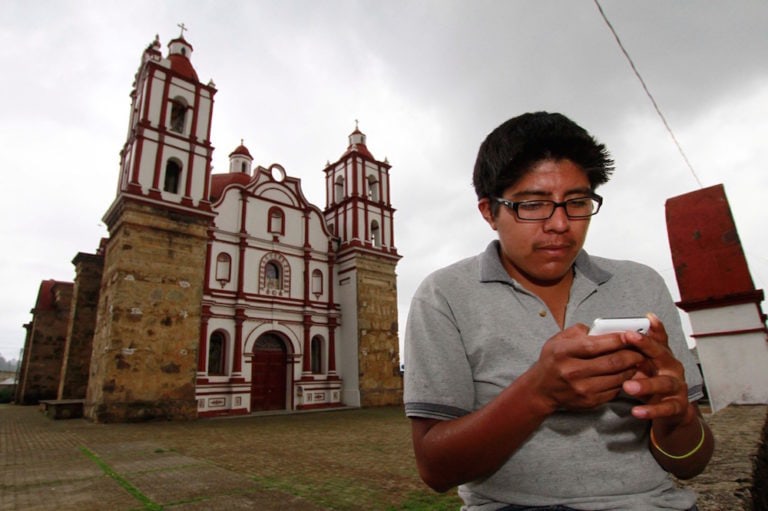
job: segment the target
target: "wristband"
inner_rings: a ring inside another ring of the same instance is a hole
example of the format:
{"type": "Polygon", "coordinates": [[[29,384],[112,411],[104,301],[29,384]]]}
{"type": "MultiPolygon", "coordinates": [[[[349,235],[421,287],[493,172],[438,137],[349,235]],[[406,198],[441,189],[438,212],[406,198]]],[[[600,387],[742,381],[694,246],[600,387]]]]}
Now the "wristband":
{"type": "Polygon", "coordinates": [[[701,438],[697,445],[693,449],[687,453],[682,455],[673,455],[668,453],[662,449],[659,445],[656,440],[653,431],[651,427],[650,438],[651,443],[655,449],[665,456],[671,459],[678,460],[686,459],[693,455],[700,450],[704,443],[705,437],[706,435],[704,427],[700,419],[697,419],[699,423],[701,430],[701,438]]]}

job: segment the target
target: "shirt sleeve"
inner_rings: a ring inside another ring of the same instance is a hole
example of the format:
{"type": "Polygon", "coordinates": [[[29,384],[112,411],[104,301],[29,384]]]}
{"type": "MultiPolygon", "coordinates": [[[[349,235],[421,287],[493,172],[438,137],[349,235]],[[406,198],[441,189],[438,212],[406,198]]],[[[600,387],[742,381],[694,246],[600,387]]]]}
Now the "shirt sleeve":
{"type": "Polygon", "coordinates": [[[471,369],[449,301],[440,291],[434,277],[429,277],[418,289],[412,301],[406,326],[404,342],[405,385],[404,396],[406,416],[446,420],[456,418],[470,413],[474,404],[474,389],[471,369]]]}

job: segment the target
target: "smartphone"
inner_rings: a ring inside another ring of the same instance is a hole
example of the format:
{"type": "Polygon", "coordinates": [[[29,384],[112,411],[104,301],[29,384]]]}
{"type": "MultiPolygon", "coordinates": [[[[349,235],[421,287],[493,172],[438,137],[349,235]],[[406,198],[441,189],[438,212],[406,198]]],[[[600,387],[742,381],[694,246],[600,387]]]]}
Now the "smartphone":
{"type": "Polygon", "coordinates": [[[643,334],[647,334],[650,327],[650,322],[648,318],[644,317],[630,317],[626,318],[599,318],[595,319],[589,331],[589,335],[600,335],[609,333],[613,333],[629,331],[634,331],[643,334]]]}

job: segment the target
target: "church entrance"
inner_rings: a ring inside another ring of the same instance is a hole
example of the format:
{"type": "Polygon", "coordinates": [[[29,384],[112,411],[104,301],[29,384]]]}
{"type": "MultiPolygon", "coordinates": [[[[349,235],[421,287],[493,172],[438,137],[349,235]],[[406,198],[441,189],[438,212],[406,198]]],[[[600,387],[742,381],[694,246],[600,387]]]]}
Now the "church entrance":
{"type": "Polygon", "coordinates": [[[281,410],[286,408],[287,364],[287,354],[284,342],[277,336],[273,334],[265,334],[258,338],[255,344],[252,362],[251,387],[251,411],[281,410]]]}

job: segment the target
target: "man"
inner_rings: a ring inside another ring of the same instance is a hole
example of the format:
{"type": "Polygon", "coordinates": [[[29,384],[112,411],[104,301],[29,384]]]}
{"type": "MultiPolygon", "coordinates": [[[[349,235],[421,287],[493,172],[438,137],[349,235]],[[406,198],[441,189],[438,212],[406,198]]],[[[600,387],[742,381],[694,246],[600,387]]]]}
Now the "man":
{"type": "Polygon", "coordinates": [[[660,275],[640,264],[590,256],[582,249],[591,217],[599,211],[603,199],[594,190],[609,179],[614,166],[604,146],[572,121],[559,114],[540,112],[512,118],[493,131],[480,147],[473,178],[480,213],[498,236],[483,253],[434,272],[420,285],[412,301],[405,336],[405,411],[411,419],[415,454],[422,479],[437,492],[458,486],[466,510],[576,509],[695,510],[695,494],[677,488],[668,474],[689,479],[704,470],[715,443],[695,404],[702,394],[700,375],[686,345],[675,307],[660,275]],[[652,324],[647,335],[626,332],[589,336],[587,326],[598,317],[646,316],[652,324]]]}

